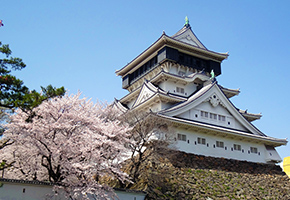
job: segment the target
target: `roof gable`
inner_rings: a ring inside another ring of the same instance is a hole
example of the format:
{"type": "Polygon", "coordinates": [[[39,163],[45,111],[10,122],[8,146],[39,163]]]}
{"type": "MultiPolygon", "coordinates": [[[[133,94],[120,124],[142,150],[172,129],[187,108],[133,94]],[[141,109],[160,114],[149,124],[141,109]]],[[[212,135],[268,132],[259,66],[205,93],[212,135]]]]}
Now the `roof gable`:
{"type": "Polygon", "coordinates": [[[203,49],[207,50],[207,49],[200,41],[196,36],[191,29],[191,28],[189,24],[185,24],[184,27],[171,37],[172,38],[177,40],[191,45],[203,49]]]}
{"type": "Polygon", "coordinates": [[[156,94],[157,90],[158,89],[149,82],[145,81],[136,100],[132,107],[133,108],[142,103],[151,97],[155,94],[156,94]]]}
{"type": "Polygon", "coordinates": [[[206,123],[215,125],[227,128],[234,129],[246,132],[250,131],[242,124],[237,120],[235,118],[227,109],[227,108],[223,106],[225,105],[219,104],[215,106],[214,107],[210,101],[205,101],[200,104],[186,112],[181,114],[175,117],[179,117],[185,119],[198,121],[202,123],[206,123]]]}
{"type": "Polygon", "coordinates": [[[156,97],[162,100],[166,99],[166,101],[171,101],[169,102],[175,103],[183,101],[187,100],[185,99],[187,98],[183,97],[177,95],[171,94],[155,86],[150,82],[147,80],[146,79],[142,86],[138,95],[138,96],[132,106],[131,109],[133,109],[141,105],[141,104],[143,105],[151,101],[152,99],[154,102],[154,98],[156,98],[156,97]]]}
{"type": "Polygon", "coordinates": [[[265,136],[265,135],[243,117],[225,95],[217,84],[216,82],[209,84],[205,86],[196,93],[190,97],[187,101],[179,104],[175,106],[160,112],[161,114],[173,117],[181,117],[189,120],[193,120],[211,124],[221,126],[228,128],[232,128],[234,124],[235,129],[248,132],[256,135],[265,136]],[[212,123],[216,119],[217,123],[212,123]],[[205,119],[209,119],[206,121],[205,119]],[[203,113],[200,112],[203,111],[203,113]]]}

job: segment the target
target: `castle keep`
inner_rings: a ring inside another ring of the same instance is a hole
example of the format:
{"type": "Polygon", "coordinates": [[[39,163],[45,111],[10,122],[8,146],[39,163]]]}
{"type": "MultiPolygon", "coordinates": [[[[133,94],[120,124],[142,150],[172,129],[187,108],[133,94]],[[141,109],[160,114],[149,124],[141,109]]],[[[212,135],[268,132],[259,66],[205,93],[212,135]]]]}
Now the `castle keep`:
{"type": "Polygon", "coordinates": [[[169,36],[164,33],[150,46],[128,64],[116,72],[117,75],[122,77],[122,88],[128,90],[128,94],[119,100],[115,100],[114,105],[123,112],[130,110],[149,112],[153,112],[159,117],[169,122],[175,127],[176,131],[177,148],[181,151],[207,156],[218,157],[262,163],[277,163],[282,161],[275,148],[276,147],[287,144],[286,139],[279,139],[267,136],[254,126],[252,122],[261,118],[261,114],[254,114],[238,108],[231,102],[230,98],[239,94],[239,90],[226,88],[218,84],[216,78],[222,74],[221,65],[222,61],[228,58],[228,53],[218,53],[207,49],[196,36],[192,30],[187,18],[185,25],[174,36],[169,36]]]}

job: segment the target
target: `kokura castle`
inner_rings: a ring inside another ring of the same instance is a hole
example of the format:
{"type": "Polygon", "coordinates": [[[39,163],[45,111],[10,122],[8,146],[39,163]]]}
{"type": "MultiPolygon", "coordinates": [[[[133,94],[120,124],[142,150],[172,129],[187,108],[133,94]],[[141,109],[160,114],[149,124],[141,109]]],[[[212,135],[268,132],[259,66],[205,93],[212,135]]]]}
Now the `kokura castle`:
{"type": "Polygon", "coordinates": [[[167,121],[175,127],[176,137],[177,142],[176,147],[181,151],[200,155],[216,157],[222,157],[232,159],[263,163],[277,163],[282,161],[275,148],[287,144],[286,139],[279,139],[268,136],[255,127],[252,122],[261,118],[261,114],[254,114],[238,108],[231,102],[230,98],[240,93],[240,91],[235,89],[230,89],[219,85],[215,77],[221,75],[221,62],[229,57],[227,53],[218,53],[207,49],[196,36],[193,32],[187,18],[186,22],[182,29],[172,36],[169,36],[164,33],[150,46],[128,64],[116,72],[117,75],[122,77],[122,88],[128,90],[128,94],[119,100],[115,100],[114,105],[123,112],[130,110],[153,112],[159,117],[167,121]]]}

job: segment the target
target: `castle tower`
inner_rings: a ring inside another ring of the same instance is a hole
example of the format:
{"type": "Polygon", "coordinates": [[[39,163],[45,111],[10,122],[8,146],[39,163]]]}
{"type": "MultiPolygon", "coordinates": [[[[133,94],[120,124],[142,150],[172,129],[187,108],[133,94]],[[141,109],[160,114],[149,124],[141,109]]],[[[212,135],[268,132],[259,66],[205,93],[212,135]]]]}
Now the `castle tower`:
{"type": "Polygon", "coordinates": [[[229,99],[241,92],[235,89],[230,89],[223,87],[217,83],[216,77],[221,75],[221,62],[229,57],[227,53],[218,53],[207,49],[196,36],[192,30],[187,18],[184,25],[174,36],[169,36],[164,33],[150,46],[128,64],[116,72],[117,75],[122,77],[122,88],[128,90],[128,94],[119,100],[115,100],[114,105],[123,112],[130,110],[135,110],[145,112],[152,111],[159,117],[170,122],[176,129],[177,148],[182,151],[208,156],[218,157],[264,163],[274,163],[281,162],[281,158],[276,151],[275,147],[288,144],[286,139],[279,139],[267,136],[254,126],[251,122],[261,118],[261,114],[254,114],[238,109],[229,99]]]}

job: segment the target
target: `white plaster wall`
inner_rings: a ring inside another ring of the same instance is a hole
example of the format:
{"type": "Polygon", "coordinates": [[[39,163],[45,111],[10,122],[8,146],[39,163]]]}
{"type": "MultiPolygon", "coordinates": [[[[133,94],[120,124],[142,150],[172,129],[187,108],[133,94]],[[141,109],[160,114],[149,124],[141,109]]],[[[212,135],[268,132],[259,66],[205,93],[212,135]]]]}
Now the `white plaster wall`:
{"type": "Polygon", "coordinates": [[[225,108],[220,105],[213,107],[209,102],[205,102],[188,111],[177,116],[187,119],[189,119],[206,123],[208,123],[225,127],[227,127],[243,131],[247,131],[247,129],[236,120],[225,108]],[[200,116],[201,111],[205,111],[211,113],[217,114],[218,115],[222,115],[226,117],[226,119],[225,121],[221,121],[203,117],[200,116]]]}
{"type": "MultiPolygon", "coordinates": [[[[46,194],[48,194],[52,192],[52,186],[45,186],[29,184],[12,183],[8,183],[4,182],[2,187],[0,187],[0,199],[3,200],[37,200],[44,199],[46,198],[46,194]],[[23,189],[25,189],[25,192],[23,192],[23,189]]],[[[64,199],[64,197],[62,196],[55,196],[55,197],[51,199],[56,200],[64,199]]]]}
{"type": "Polygon", "coordinates": [[[186,85],[178,83],[176,83],[169,81],[165,81],[161,83],[160,82],[159,87],[165,91],[167,91],[173,94],[174,94],[186,97],[190,96],[192,93],[196,91],[196,86],[195,84],[191,82],[192,83],[187,83],[186,85]],[[184,88],[184,94],[180,93],[179,94],[176,90],[176,87],[184,88]]]}
{"type": "Polygon", "coordinates": [[[120,191],[115,191],[120,200],[144,200],[145,196],[145,194],[135,193],[131,192],[133,193],[129,193],[120,191]]]}
{"type": "MultiPolygon", "coordinates": [[[[17,183],[3,182],[2,181],[3,185],[0,189],[0,200],[39,200],[46,199],[46,194],[48,194],[52,192],[52,186],[44,186],[32,184],[17,183]],[[23,192],[24,187],[25,188],[25,192],[23,192]]],[[[145,196],[145,194],[141,193],[131,192],[119,191],[115,191],[115,192],[120,200],[144,200],[145,196]]],[[[55,196],[51,199],[53,200],[62,200],[66,198],[62,195],[58,195],[60,196],[55,196]]]]}
{"type": "Polygon", "coordinates": [[[277,149],[272,148],[274,149],[269,149],[265,148],[265,152],[266,160],[270,161],[271,162],[273,160],[278,160],[282,161],[282,160],[277,151],[275,150],[277,149]]]}
{"type": "Polygon", "coordinates": [[[176,133],[185,134],[188,141],[177,141],[176,146],[178,150],[190,153],[201,155],[216,157],[222,157],[232,159],[240,160],[244,160],[254,162],[266,163],[266,149],[263,144],[251,143],[232,139],[216,136],[199,133],[181,129],[176,131],[176,133]],[[197,137],[206,138],[206,145],[198,144],[197,141],[197,137]],[[244,152],[240,151],[232,150],[234,144],[239,144],[244,152]],[[214,147],[214,144],[216,147],[216,141],[220,141],[224,142],[224,148],[214,147]],[[259,150],[257,154],[247,152],[250,151],[250,147],[255,147],[259,150]]]}
{"type": "Polygon", "coordinates": [[[183,113],[179,115],[177,115],[177,117],[184,118],[184,119],[188,119],[195,120],[195,119],[191,117],[191,111],[193,110],[190,110],[186,111],[183,113]]]}

